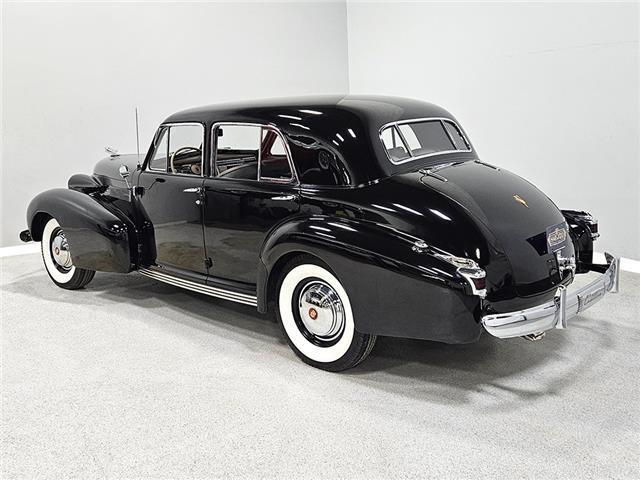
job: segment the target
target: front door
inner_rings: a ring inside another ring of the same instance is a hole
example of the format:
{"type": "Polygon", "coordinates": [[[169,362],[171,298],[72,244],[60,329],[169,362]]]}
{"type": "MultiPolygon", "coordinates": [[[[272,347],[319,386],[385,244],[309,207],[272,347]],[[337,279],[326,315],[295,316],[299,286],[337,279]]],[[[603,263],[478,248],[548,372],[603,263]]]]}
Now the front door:
{"type": "Polygon", "coordinates": [[[212,260],[211,276],[221,279],[255,285],[261,247],[267,234],[275,225],[299,211],[299,196],[291,162],[281,135],[271,127],[251,124],[219,124],[214,126],[213,138],[215,142],[211,175],[204,180],[204,231],[207,256],[212,260]]]}
{"type": "Polygon", "coordinates": [[[153,153],[148,163],[140,174],[138,185],[142,188],[140,200],[147,216],[153,227],[156,255],[155,263],[173,270],[191,272],[206,275],[207,271],[202,225],[203,205],[201,193],[203,181],[202,173],[202,148],[204,136],[204,127],[200,124],[171,124],[163,125],[156,136],[153,153]]]}

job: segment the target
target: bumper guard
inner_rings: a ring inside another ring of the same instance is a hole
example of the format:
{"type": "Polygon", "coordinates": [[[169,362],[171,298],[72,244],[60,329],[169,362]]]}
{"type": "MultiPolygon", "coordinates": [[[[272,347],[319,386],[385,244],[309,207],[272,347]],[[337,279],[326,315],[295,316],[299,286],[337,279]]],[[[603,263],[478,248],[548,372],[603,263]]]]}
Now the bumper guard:
{"type": "Polygon", "coordinates": [[[596,303],[608,292],[614,293],[618,292],[620,259],[605,252],[608,267],[602,275],[587,285],[573,292],[568,292],[566,287],[562,286],[558,289],[553,300],[543,304],[524,310],[483,316],[481,322],[488,333],[499,338],[507,338],[530,335],[543,332],[555,328],[562,329],[567,328],[569,320],[596,303]]]}

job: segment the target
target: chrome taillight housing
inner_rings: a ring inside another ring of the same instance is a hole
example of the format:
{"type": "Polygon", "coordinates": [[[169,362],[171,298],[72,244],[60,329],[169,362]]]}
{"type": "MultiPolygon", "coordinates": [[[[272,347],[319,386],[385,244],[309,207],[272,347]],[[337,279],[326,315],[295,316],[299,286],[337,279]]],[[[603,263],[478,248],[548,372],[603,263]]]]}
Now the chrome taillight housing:
{"type": "Polygon", "coordinates": [[[481,298],[485,298],[487,294],[486,289],[486,271],[480,267],[477,262],[469,258],[456,256],[430,246],[425,242],[420,240],[415,242],[412,248],[415,252],[422,253],[429,252],[434,256],[456,267],[456,272],[467,281],[471,294],[481,298]]]}
{"type": "Polygon", "coordinates": [[[466,280],[471,288],[471,293],[481,298],[485,298],[487,293],[486,290],[486,272],[473,260],[468,258],[449,255],[436,254],[437,257],[440,258],[457,267],[457,273],[466,280]]]}

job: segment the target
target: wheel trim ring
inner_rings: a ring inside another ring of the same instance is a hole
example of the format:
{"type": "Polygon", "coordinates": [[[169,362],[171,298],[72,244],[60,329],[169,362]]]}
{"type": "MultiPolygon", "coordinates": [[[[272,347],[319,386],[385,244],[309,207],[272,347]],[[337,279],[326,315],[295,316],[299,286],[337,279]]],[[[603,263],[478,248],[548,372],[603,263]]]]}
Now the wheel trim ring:
{"type": "Polygon", "coordinates": [[[54,281],[60,283],[68,283],[72,278],[76,270],[76,266],[72,266],[67,272],[60,271],[57,267],[52,257],[50,247],[54,231],[58,228],[61,228],[58,222],[53,217],[45,225],[42,236],[41,243],[41,251],[46,270],[54,281]]]}

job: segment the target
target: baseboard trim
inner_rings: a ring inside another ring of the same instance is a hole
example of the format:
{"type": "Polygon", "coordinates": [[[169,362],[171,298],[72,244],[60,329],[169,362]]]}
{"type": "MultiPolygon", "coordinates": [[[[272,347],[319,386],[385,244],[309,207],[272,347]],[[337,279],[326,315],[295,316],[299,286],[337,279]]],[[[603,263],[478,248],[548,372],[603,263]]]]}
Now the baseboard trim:
{"type": "Polygon", "coordinates": [[[15,256],[36,253],[40,252],[40,242],[31,242],[22,245],[18,245],[0,248],[0,258],[5,257],[15,256]]]}

